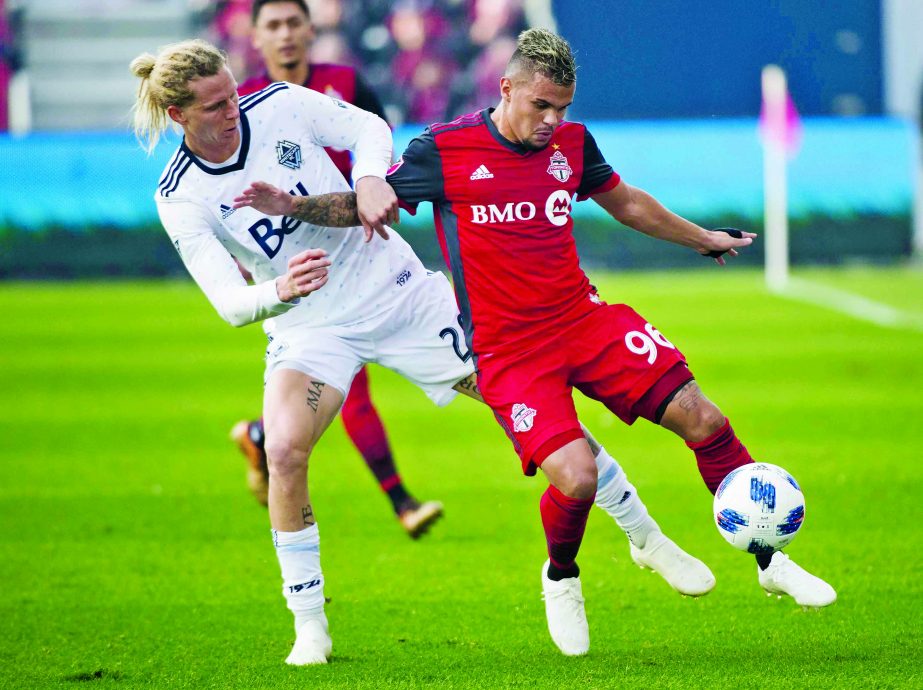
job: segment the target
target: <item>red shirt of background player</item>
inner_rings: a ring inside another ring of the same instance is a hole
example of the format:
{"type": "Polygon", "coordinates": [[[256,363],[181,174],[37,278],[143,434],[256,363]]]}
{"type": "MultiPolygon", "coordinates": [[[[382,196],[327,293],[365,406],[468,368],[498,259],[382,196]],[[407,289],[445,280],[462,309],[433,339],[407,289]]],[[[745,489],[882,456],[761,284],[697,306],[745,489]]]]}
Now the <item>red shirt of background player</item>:
{"type": "MultiPolygon", "coordinates": [[[[302,86],[354,105],[386,119],[383,108],[378,98],[353,67],[343,65],[312,63],[309,67],[308,78],[302,86]]],[[[325,149],[346,180],[350,183],[352,165],[349,151],[329,148],[325,149]]],[[[238,87],[238,94],[242,97],[263,89],[273,81],[266,72],[247,80],[238,87]]]]}

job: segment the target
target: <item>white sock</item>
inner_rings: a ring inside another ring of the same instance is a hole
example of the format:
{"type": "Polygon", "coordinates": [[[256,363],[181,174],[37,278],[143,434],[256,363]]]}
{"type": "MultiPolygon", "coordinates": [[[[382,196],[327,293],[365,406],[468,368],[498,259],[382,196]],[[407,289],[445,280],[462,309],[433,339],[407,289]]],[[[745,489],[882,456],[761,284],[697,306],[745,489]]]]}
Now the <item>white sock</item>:
{"type": "Polygon", "coordinates": [[[598,483],[595,504],[608,513],[636,547],[643,548],[649,533],[660,528],[649,514],[646,507],[639,497],[635,488],[629,481],[623,470],[603,447],[595,458],[598,470],[598,483]]]}
{"type": "Polygon", "coordinates": [[[273,541],[281,569],[283,581],[283,593],[288,607],[294,615],[296,633],[306,620],[323,612],[325,600],[324,595],[324,583],[320,565],[319,532],[316,524],[297,532],[284,532],[272,530],[273,541]]]}

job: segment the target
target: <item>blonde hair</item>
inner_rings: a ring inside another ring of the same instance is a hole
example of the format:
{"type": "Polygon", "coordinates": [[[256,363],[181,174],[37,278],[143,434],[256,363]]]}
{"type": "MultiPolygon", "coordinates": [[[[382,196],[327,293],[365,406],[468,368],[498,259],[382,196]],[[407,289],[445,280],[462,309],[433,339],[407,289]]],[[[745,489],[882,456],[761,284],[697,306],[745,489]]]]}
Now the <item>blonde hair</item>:
{"type": "Polygon", "coordinates": [[[227,54],[202,39],[192,39],[162,47],[156,56],[145,52],[130,63],[130,71],[141,80],[132,113],[134,132],[145,149],[149,154],[155,148],[160,136],[170,122],[166,111],[169,106],[185,107],[194,101],[195,95],[189,87],[189,82],[197,78],[215,76],[227,65],[227,54]]]}
{"type": "Polygon", "coordinates": [[[540,73],[557,85],[568,86],[575,83],[577,66],[570,46],[566,40],[548,30],[537,28],[522,31],[517,40],[517,47],[507,66],[505,76],[510,78],[523,72],[530,74],[540,73]]]}

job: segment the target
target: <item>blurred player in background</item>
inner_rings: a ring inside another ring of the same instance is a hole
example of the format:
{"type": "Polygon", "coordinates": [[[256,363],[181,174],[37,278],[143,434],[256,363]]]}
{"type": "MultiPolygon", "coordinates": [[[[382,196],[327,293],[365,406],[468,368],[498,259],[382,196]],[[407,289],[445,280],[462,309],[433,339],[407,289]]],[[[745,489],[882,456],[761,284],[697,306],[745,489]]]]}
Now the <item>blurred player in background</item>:
{"type": "MultiPolygon", "coordinates": [[[[679,435],[694,453],[702,477],[712,494],[729,471],[753,461],[722,412],[704,396],[677,347],[627,305],[604,303],[581,269],[572,232],[571,200],[591,198],[618,221],[645,234],[691,248],[724,264],[723,256],[751,243],[755,235],[734,230],[713,233],[668,211],[653,197],[621,180],[604,159],[589,131],[581,124],[563,121],[576,88],[576,66],[568,43],[547,30],[524,31],[500,82],[501,104],[430,128],[413,140],[387,177],[404,206],[414,210],[419,202],[432,201],[437,228],[451,269],[469,347],[475,356],[481,394],[512,441],[527,476],[542,468],[550,483],[539,504],[549,555],[541,573],[549,631],[563,654],[582,655],[590,648],[577,557],[590,507],[609,486],[608,473],[581,431],[572,399],[573,387],[604,404],[628,425],[640,416],[679,435]]],[[[835,590],[779,552],[757,555],[759,584],[769,593],[788,594],[803,606],[821,607],[835,602],[835,590]]],[[[356,217],[313,214],[334,201],[314,196],[300,199],[298,217],[313,217],[316,222],[354,224],[356,217]]],[[[248,191],[255,206],[266,212],[285,193],[255,186],[248,191]]],[[[287,200],[278,210],[287,210],[294,202],[287,200]]]]}
{"type": "MultiPolygon", "coordinates": [[[[305,0],[254,0],[251,12],[253,46],[261,53],[267,71],[240,84],[238,91],[241,98],[277,82],[294,83],[357,106],[386,120],[384,111],[378,98],[354,69],[344,65],[309,63],[308,52],[315,35],[305,0]]],[[[442,515],[443,507],[439,501],[419,502],[409,493],[398,472],[382,421],[371,399],[367,369],[363,367],[354,379],[341,411],[341,418],[349,437],[362,456],[381,489],[388,497],[398,520],[411,538],[419,538],[442,515]]],[[[248,485],[259,502],[267,504],[268,472],[264,445],[265,439],[262,419],[240,421],[232,427],[231,436],[248,460],[248,485]]],[[[327,147],[326,151],[346,180],[352,180],[352,164],[349,150],[327,147]]]]}

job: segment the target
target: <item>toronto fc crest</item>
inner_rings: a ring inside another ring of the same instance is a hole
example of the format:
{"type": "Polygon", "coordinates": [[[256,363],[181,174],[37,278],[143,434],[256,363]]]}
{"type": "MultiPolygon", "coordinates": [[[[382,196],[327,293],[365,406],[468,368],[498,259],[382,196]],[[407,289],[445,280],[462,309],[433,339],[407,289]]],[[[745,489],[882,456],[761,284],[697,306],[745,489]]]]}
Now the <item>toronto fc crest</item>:
{"type": "Polygon", "coordinates": [[[555,150],[550,159],[550,163],[547,172],[561,182],[565,182],[569,179],[573,172],[572,168],[569,165],[567,159],[559,150],[555,150]]]}
{"type": "Polygon", "coordinates": [[[515,432],[520,433],[526,432],[532,429],[533,425],[533,421],[537,411],[527,405],[521,403],[517,403],[512,406],[511,419],[513,423],[513,428],[515,432]]]}

